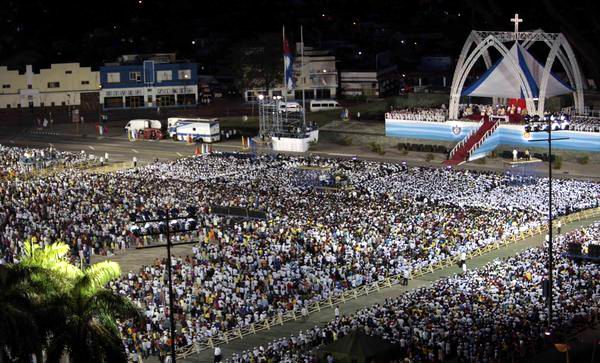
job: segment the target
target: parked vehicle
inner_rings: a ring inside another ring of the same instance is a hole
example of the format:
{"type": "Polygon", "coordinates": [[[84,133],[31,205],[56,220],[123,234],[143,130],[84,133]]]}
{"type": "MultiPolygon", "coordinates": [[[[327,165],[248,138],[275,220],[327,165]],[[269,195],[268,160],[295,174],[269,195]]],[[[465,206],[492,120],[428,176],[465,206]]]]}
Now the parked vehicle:
{"type": "Polygon", "coordinates": [[[171,128],[169,130],[169,134],[173,139],[183,141],[190,141],[197,142],[201,141],[206,143],[210,143],[220,141],[220,128],[218,119],[213,119],[201,121],[187,122],[187,120],[181,121],[171,128]]]}
{"type": "Polygon", "coordinates": [[[142,137],[143,139],[152,140],[159,140],[164,138],[164,135],[161,129],[151,128],[147,128],[142,131],[143,133],[142,137]]]}
{"type": "Polygon", "coordinates": [[[309,111],[314,112],[328,110],[340,109],[342,107],[341,106],[337,101],[333,100],[311,100],[309,104],[309,111]]]}
{"type": "Polygon", "coordinates": [[[156,120],[144,119],[135,119],[129,121],[124,128],[128,132],[136,131],[137,132],[142,131],[146,129],[162,129],[162,125],[160,121],[156,120]]]}
{"type": "Polygon", "coordinates": [[[302,106],[297,102],[281,102],[279,105],[279,112],[301,112],[302,110],[302,106]]]}
{"type": "Polygon", "coordinates": [[[212,118],[208,119],[204,118],[200,118],[178,117],[171,117],[167,119],[167,131],[170,138],[173,138],[176,133],[176,128],[179,126],[185,125],[198,122],[201,123],[218,123],[220,119],[216,118],[212,118]]]}

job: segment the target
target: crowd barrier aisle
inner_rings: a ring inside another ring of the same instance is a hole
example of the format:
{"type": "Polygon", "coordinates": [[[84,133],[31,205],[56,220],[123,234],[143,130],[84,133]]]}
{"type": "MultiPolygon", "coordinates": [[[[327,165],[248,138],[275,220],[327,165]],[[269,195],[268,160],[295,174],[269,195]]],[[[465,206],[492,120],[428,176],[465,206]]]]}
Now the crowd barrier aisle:
{"type": "MultiPolygon", "coordinates": [[[[216,337],[209,337],[206,341],[200,342],[178,349],[177,357],[182,359],[201,352],[230,342],[258,332],[271,329],[271,327],[304,318],[298,310],[294,309],[270,318],[258,323],[254,323],[247,327],[232,329],[225,332],[220,332],[216,337]]],[[[308,315],[326,308],[332,308],[347,301],[356,299],[374,292],[400,284],[403,280],[403,276],[399,274],[386,277],[381,280],[339,293],[324,300],[308,303],[308,315]]],[[[547,225],[544,224],[513,235],[480,248],[467,254],[467,260],[499,249],[503,247],[543,233],[547,231],[547,225]]],[[[456,255],[447,258],[437,263],[411,271],[410,280],[415,279],[430,273],[458,264],[460,256],[456,255]]],[[[594,217],[600,217],[600,207],[582,211],[561,217],[556,219],[566,224],[594,217]]]]}

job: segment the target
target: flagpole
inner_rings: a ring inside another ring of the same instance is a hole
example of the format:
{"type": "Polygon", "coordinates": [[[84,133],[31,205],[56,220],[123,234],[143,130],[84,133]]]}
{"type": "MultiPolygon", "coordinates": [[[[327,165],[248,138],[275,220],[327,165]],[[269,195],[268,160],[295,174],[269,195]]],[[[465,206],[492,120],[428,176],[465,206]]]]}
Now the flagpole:
{"type": "MultiPolygon", "coordinates": [[[[285,54],[285,53],[284,54],[283,71],[283,87],[284,99],[287,103],[287,92],[286,73],[285,54]]],[[[286,42],[285,35],[285,25],[283,25],[282,28],[282,43],[284,52],[285,52],[285,42],[286,42]]]]}
{"type": "MultiPolygon", "coordinates": [[[[283,87],[282,91],[285,105],[284,110],[286,122],[287,124],[287,96],[288,90],[286,70],[286,55],[284,52],[283,73],[283,87]]],[[[283,46],[285,47],[286,43],[285,32],[285,25],[283,25],[282,28],[282,36],[283,46]]],[[[277,108],[277,113],[281,118],[280,112],[280,108],[279,101],[276,102],[277,108]]],[[[282,130],[281,125],[281,121],[280,124],[280,130],[277,130],[281,133],[282,130]]],[[[288,45],[288,52],[289,50],[289,42],[288,45]]],[[[285,49],[284,47],[284,51],[285,53],[285,49]]],[[[290,63],[290,67],[292,66],[290,63]]]]}
{"type": "Polygon", "coordinates": [[[301,24],[300,28],[301,32],[300,37],[301,35],[301,67],[302,71],[301,74],[303,79],[302,86],[303,84],[302,91],[302,98],[303,118],[303,133],[306,129],[306,118],[305,97],[305,90],[306,84],[305,86],[304,63],[304,48],[303,31],[303,27],[301,24]]]}

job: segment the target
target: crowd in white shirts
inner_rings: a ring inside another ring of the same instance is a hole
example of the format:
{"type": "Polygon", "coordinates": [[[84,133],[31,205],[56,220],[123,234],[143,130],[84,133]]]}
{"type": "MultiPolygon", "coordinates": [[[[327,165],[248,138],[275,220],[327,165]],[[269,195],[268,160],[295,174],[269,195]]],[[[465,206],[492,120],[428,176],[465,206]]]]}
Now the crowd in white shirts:
{"type": "MultiPolygon", "coordinates": [[[[142,167],[109,174],[92,174],[71,170],[52,176],[23,180],[16,178],[0,181],[0,262],[17,262],[25,240],[31,238],[43,244],[61,240],[72,246],[74,257],[88,261],[91,254],[111,254],[116,250],[153,242],[148,238],[137,237],[131,233],[130,213],[141,219],[155,219],[157,209],[169,207],[184,211],[189,205],[198,207],[198,231],[175,238],[200,240],[190,255],[175,259],[174,276],[178,346],[189,345],[228,330],[248,326],[293,309],[300,313],[310,301],[323,300],[342,291],[432,265],[446,258],[469,252],[543,222],[544,179],[532,179],[526,184],[515,183],[509,175],[423,168],[409,168],[399,164],[289,156],[252,156],[237,154],[212,154],[142,167]],[[209,214],[210,206],[234,206],[265,210],[267,220],[242,220],[209,214]],[[351,188],[323,191],[309,181],[319,170],[346,175],[351,188]]],[[[147,313],[148,325],[141,327],[126,323],[122,326],[128,349],[143,356],[164,354],[169,328],[168,310],[163,308],[168,300],[165,260],[157,260],[138,271],[132,271],[111,287],[130,297],[147,313]]],[[[600,186],[594,183],[565,180],[555,184],[556,215],[597,205],[600,186]]]]}
{"type": "Polygon", "coordinates": [[[22,176],[31,172],[37,169],[44,169],[58,166],[71,167],[76,167],[89,161],[90,155],[83,153],[76,153],[59,151],[51,147],[40,149],[29,148],[11,147],[4,146],[0,144],[0,179],[9,177],[22,176]]]}
{"type": "Polygon", "coordinates": [[[404,109],[393,110],[385,114],[385,118],[389,119],[408,120],[413,121],[436,122],[443,122],[447,121],[448,117],[448,111],[444,108],[408,108],[404,109]]]}
{"type": "Polygon", "coordinates": [[[578,263],[560,255],[567,249],[567,242],[575,241],[582,244],[597,243],[600,239],[600,223],[591,226],[556,237],[555,244],[559,253],[555,260],[552,326],[548,329],[547,305],[542,290],[542,281],[547,277],[547,246],[528,249],[513,257],[495,260],[481,268],[435,282],[432,286],[417,290],[360,310],[354,314],[336,317],[324,326],[318,326],[235,355],[228,361],[233,363],[266,362],[318,362],[315,347],[324,346],[358,329],[397,344],[400,351],[399,362],[441,362],[448,361],[471,362],[493,362],[526,361],[535,353],[549,347],[548,342],[564,342],[569,334],[598,323],[600,309],[600,270],[592,263],[578,263]]]}

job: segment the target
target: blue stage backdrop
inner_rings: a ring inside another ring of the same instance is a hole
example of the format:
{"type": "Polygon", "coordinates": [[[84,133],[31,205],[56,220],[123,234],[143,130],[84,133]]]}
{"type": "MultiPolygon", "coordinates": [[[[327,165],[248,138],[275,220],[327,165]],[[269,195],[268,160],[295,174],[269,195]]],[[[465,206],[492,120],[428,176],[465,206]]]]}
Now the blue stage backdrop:
{"type": "MultiPolygon", "coordinates": [[[[453,142],[457,143],[461,140],[472,130],[477,128],[478,124],[474,122],[451,121],[443,122],[425,122],[388,119],[386,123],[386,136],[391,137],[453,142]]],[[[548,136],[543,132],[525,133],[523,126],[519,125],[501,125],[492,136],[488,138],[474,154],[473,158],[491,151],[500,146],[516,147],[520,149],[538,147],[545,147],[544,143],[530,143],[529,140],[544,139],[548,136]]],[[[566,137],[570,139],[553,142],[553,148],[566,150],[596,152],[600,152],[600,133],[593,133],[573,131],[562,131],[552,134],[558,137],[566,137]]]]}

